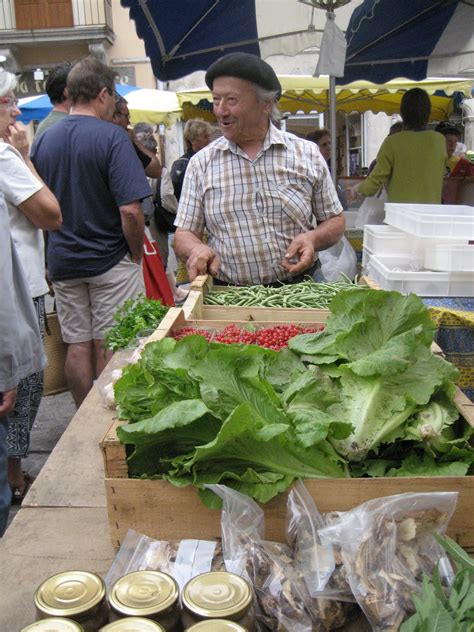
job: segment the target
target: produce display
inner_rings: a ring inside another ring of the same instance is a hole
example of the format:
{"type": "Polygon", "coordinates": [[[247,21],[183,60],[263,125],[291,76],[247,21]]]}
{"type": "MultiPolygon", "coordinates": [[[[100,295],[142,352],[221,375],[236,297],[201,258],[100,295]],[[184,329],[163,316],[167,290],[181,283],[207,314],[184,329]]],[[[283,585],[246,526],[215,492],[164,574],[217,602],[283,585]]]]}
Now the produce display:
{"type": "Polygon", "coordinates": [[[157,327],[168,311],[168,307],[163,305],[161,300],[149,299],[140,294],[136,299],[129,299],[122,304],[118,309],[114,315],[115,325],[106,332],[105,341],[106,348],[115,351],[126,347],[135,341],[141,335],[145,335],[151,333],[157,327]]]}
{"type": "Polygon", "coordinates": [[[305,333],[315,333],[324,329],[324,325],[310,326],[284,325],[255,329],[250,325],[245,328],[240,328],[233,324],[226,326],[222,331],[214,331],[203,328],[185,327],[171,333],[172,337],[176,340],[180,340],[190,335],[202,335],[207,341],[219,342],[227,344],[238,343],[253,344],[270,349],[279,350],[287,346],[290,339],[298,335],[305,333]]]}
{"type": "Polygon", "coordinates": [[[333,297],[343,290],[352,289],[364,292],[364,287],[353,282],[346,275],[341,275],[342,279],[336,282],[326,283],[318,283],[307,277],[305,281],[295,284],[288,284],[275,288],[258,285],[247,287],[237,287],[221,290],[204,295],[204,305],[212,305],[247,307],[253,306],[258,307],[311,308],[323,309],[328,307],[333,297]]]}
{"type": "Polygon", "coordinates": [[[278,351],[240,342],[231,344],[209,341],[197,334],[178,340],[168,338],[146,345],[138,363],[127,366],[114,388],[119,417],[130,422],[117,430],[120,441],[132,447],[128,463],[130,476],[161,477],[178,486],[194,484],[205,502],[215,507],[216,497],[203,486],[209,483],[224,483],[264,503],[290,486],[295,479],[358,476],[454,476],[467,474],[472,467],[474,452],[468,443],[473,430],[459,416],[452,402],[457,369],[429,351],[435,328],[422,302],[415,296],[367,289],[341,292],[333,300],[324,332],[306,333],[290,339],[289,346],[278,351]]]}

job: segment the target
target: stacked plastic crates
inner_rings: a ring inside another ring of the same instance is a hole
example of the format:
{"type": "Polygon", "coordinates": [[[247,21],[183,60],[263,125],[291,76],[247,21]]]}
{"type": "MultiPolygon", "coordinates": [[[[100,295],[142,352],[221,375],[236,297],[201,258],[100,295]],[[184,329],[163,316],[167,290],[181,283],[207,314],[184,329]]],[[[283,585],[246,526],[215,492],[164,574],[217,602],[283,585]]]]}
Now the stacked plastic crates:
{"type": "Polygon", "coordinates": [[[404,294],[415,293],[421,296],[444,297],[474,297],[474,206],[401,204],[386,203],[385,208],[386,216],[384,225],[366,225],[364,229],[363,246],[363,271],[383,289],[399,291],[404,294]]]}

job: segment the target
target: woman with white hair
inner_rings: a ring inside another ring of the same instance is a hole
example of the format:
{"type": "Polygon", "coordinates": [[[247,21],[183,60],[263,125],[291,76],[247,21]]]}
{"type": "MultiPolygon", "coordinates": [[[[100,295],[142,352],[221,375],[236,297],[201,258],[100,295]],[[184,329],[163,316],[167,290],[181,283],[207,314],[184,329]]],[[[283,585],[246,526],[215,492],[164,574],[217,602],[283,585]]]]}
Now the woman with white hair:
{"type": "MultiPolygon", "coordinates": [[[[42,335],[44,331],[45,308],[44,299],[49,290],[45,274],[43,230],[56,230],[62,222],[60,207],[55,197],[38,175],[29,157],[29,146],[26,130],[16,119],[21,113],[13,91],[16,85],[16,77],[0,67],[0,191],[4,196],[8,208],[12,239],[24,271],[42,335]]],[[[13,502],[21,502],[32,480],[30,475],[22,470],[21,459],[28,455],[30,434],[43,392],[43,371],[38,371],[21,380],[16,390],[16,405],[8,415],[8,477],[11,488],[13,502]]]]}

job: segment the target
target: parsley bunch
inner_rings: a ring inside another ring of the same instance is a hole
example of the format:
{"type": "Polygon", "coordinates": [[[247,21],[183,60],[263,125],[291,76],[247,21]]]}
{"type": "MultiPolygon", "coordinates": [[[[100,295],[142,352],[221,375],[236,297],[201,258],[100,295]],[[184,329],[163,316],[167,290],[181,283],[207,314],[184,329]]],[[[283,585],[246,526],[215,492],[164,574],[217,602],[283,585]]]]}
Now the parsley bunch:
{"type": "Polygon", "coordinates": [[[154,330],[159,324],[168,311],[168,307],[163,305],[161,300],[148,299],[141,294],[135,299],[129,299],[120,306],[114,315],[114,321],[117,323],[106,332],[105,341],[106,348],[115,351],[127,347],[134,340],[147,332],[147,330],[154,330]]]}

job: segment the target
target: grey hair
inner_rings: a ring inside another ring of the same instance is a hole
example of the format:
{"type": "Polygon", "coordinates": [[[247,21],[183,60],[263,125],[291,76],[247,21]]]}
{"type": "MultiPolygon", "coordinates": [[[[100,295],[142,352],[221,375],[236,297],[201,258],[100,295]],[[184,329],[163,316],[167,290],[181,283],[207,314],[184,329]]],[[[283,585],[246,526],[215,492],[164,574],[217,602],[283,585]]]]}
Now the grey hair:
{"type": "Polygon", "coordinates": [[[267,90],[261,86],[252,82],[251,82],[255,89],[256,94],[257,98],[260,102],[270,102],[272,106],[269,117],[272,122],[278,123],[282,119],[282,114],[279,108],[278,103],[278,99],[279,95],[277,91],[267,90]]]}
{"type": "Polygon", "coordinates": [[[11,73],[6,71],[3,67],[0,66],[0,97],[3,97],[13,90],[14,90],[17,84],[17,79],[15,75],[11,73]]]}

